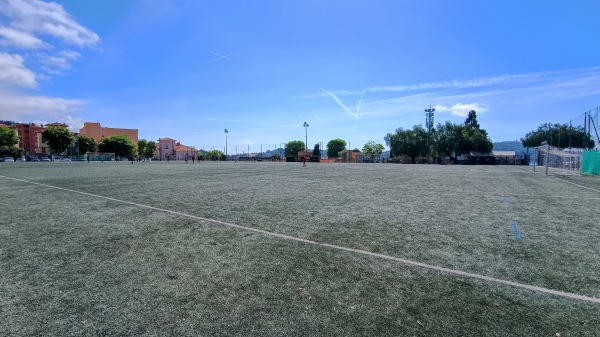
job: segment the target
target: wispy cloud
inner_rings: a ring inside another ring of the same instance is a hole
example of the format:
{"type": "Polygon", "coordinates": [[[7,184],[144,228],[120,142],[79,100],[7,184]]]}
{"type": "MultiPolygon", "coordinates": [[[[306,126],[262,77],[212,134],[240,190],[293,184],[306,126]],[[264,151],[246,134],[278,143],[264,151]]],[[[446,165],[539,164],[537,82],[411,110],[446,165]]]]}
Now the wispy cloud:
{"type": "Polygon", "coordinates": [[[28,95],[9,90],[0,90],[0,118],[11,120],[22,120],[31,118],[31,116],[35,116],[52,119],[60,118],[66,115],[78,112],[88,101],[83,100],[59,98],[53,97],[28,95]]]}
{"type": "MultiPolygon", "coordinates": [[[[501,88],[527,87],[552,82],[560,82],[573,81],[578,82],[581,78],[592,77],[597,78],[600,74],[600,66],[587,68],[517,74],[472,79],[443,81],[437,82],[428,82],[391,86],[372,86],[366,88],[366,92],[373,93],[395,93],[413,91],[427,91],[449,89],[501,88]]],[[[333,95],[337,96],[364,95],[365,89],[363,91],[351,90],[331,90],[325,91],[321,89],[320,93],[304,95],[300,98],[315,98],[329,96],[333,95]]]]}
{"type": "Polygon", "coordinates": [[[12,28],[0,26],[0,44],[5,46],[9,46],[16,47],[22,49],[32,49],[47,48],[50,46],[33,34],[29,32],[12,28]]]}
{"type": "Polygon", "coordinates": [[[44,43],[33,35],[40,34],[49,35],[59,39],[67,43],[81,47],[90,47],[96,45],[100,40],[99,36],[76,22],[71,15],[68,14],[61,5],[53,2],[47,2],[36,0],[11,0],[5,5],[0,6],[0,13],[4,15],[10,19],[10,29],[5,28],[3,36],[21,47],[40,48],[44,43]]]}
{"type": "Polygon", "coordinates": [[[278,126],[281,124],[266,122],[256,121],[244,120],[228,119],[208,118],[198,118],[196,119],[211,121],[215,121],[232,123],[251,124],[256,124],[274,126],[278,126]]]}

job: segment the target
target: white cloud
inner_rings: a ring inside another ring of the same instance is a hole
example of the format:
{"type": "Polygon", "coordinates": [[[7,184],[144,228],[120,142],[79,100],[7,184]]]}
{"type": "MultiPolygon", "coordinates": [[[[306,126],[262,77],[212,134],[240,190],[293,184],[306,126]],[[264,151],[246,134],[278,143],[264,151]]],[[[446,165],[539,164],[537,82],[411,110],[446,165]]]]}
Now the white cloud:
{"type": "Polygon", "coordinates": [[[63,72],[61,71],[67,70],[71,68],[71,61],[76,60],[82,55],[72,50],[65,50],[53,55],[43,54],[39,54],[43,67],[45,71],[51,74],[58,74],[63,72]]]}
{"type": "Polygon", "coordinates": [[[70,63],[80,57],[79,53],[73,50],[65,50],[62,45],[69,45],[83,48],[92,47],[99,43],[100,39],[98,35],[76,22],[74,18],[66,12],[62,6],[53,2],[45,2],[38,0],[3,0],[4,4],[0,8],[0,21],[9,21],[0,27],[0,44],[9,47],[13,47],[13,50],[24,49],[46,49],[45,53],[38,53],[20,54],[30,60],[29,64],[41,64],[40,73],[59,74],[71,67],[70,63]]]}
{"type": "Polygon", "coordinates": [[[86,48],[93,47],[101,41],[98,35],[78,23],[59,3],[36,0],[0,0],[0,45],[6,46],[9,51],[0,52],[0,119],[19,121],[45,120],[51,122],[65,122],[75,130],[82,124],[82,119],[73,116],[88,102],[78,99],[70,99],[40,95],[32,95],[24,90],[37,87],[39,81],[47,80],[54,74],[59,74],[71,68],[71,62],[80,58],[81,54],[72,47],[86,48]],[[25,65],[34,66],[34,71],[25,65]],[[43,49],[43,52],[31,51],[43,49]]]}
{"type": "Polygon", "coordinates": [[[436,105],[435,110],[439,112],[448,112],[448,111],[452,113],[452,115],[463,117],[467,117],[469,111],[474,110],[480,113],[485,112],[487,109],[477,103],[464,104],[460,103],[457,103],[452,106],[448,107],[444,105],[436,105]]]}
{"type": "Polygon", "coordinates": [[[100,40],[98,35],[76,22],[64,9],[61,5],[53,2],[46,2],[38,0],[8,0],[6,5],[0,6],[0,12],[6,16],[11,20],[11,26],[16,30],[28,33],[36,33],[44,35],[49,35],[62,40],[67,43],[82,47],[90,47],[96,45],[100,40]]]}
{"type": "Polygon", "coordinates": [[[14,91],[6,90],[0,90],[0,119],[9,120],[26,120],[34,118],[55,119],[61,119],[70,114],[78,112],[87,102],[84,100],[59,98],[43,96],[35,96],[22,94],[14,91]]]}
{"type": "Polygon", "coordinates": [[[4,53],[0,53],[0,85],[4,87],[35,87],[37,83],[35,74],[24,66],[23,58],[19,55],[4,53]]]}
{"type": "Polygon", "coordinates": [[[38,38],[34,35],[28,32],[7,27],[0,27],[0,35],[3,39],[0,39],[0,44],[7,46],[12,46],[25,49],[33,49],[46,48],[49,46],[44,42],[38,38]]]}

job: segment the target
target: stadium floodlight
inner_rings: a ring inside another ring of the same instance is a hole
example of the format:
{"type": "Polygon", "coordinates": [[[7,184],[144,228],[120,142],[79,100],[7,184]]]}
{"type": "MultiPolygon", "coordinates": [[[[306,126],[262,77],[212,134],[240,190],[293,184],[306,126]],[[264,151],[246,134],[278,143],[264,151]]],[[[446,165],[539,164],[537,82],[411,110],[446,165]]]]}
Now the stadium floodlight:
{"type": "Polygon", "coordinates": [[[431,102],[430,104],[430,108],[424,110],[426,113],[426,127],[428,131],[428,137],[427,142],[428,148],[430,148],[431,138],[431,132],[433,128],[434,120],[434,114],[435,108],[431,108],[431,102]]]}
{"type": "Polygon", "coordinates": [[[305,128],[305,152],[308,152],[308,148],[307,135],[307,129],[309,126],[310,125],[306,122],[305,121],[303,125],[305,128]]]}
{"type": "Polygon", "coordinates": [[[430,108],[424,110],[426,113],[426,126],[428,130],[428,133],[431,134],[431,131],[433,127],[434,119],[434,114],[435,108],[431,108],[431,105],[430,103],[430,108]]]}

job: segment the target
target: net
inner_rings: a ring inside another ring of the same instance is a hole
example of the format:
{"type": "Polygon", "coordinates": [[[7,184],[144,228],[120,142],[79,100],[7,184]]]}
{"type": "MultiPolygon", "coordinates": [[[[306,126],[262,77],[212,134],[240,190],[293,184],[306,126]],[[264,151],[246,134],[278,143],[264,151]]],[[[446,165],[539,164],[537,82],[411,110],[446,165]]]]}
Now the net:
{"type": "Polygon", "coordinates": [[[92,161],[114,161],[115,159],[115,153],[101,153],[87,152],[85,155],[85,160],[92,161]]]}
{"type": "Polygon", "coordinates": [[[579,171],[581,167],[582,154],[585,150],[584,149],[572,148],[562,149],[547,145],[543,145],[535,148],[535,156],[534,161],[537,166],[541,166],[554,168],[575,171],[579,171]]]}

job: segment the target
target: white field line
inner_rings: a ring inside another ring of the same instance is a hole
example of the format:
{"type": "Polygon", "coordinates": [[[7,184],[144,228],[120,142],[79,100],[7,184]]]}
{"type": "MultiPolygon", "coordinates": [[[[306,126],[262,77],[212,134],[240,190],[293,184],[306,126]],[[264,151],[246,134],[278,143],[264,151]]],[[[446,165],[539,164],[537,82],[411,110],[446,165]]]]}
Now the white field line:
{"type": "Polygon", "coordinates": [[[549,176],[551,177],[564,182],[570,184],[583,188],[600,193],[600,190],[598,190],[588,187],[582,185],[567,181],[563,179],[559,178],[555,176],[549,176]]]}
{"type": "MultiPolygon", "coordinates": [[[[600,193],[600,190],[599,190],[585,186],[575,183],[567,181],[563,179],[561,179],[553,175],[548,175],[548,177],[556,179],[564,182],[570,184],[586,189],[596,192],[600,193]]],[[[531,171],[529,172],[535,173],[542,174],[542,172],[536,171],[535,172],[531,171]]]]}
{"type": "Polygon", "coordinates": [[[397,262],[410,266],[414,266],[437,271],[444,273],[495,283],[547,294],[594,303],[600,303],[600,298],[592,297],[545,288],[496,278],[433,265],[377,253],[330,244],[313,241],[263,230],[239,225],[226,222],[192,215],[179,212],[118,199],[59,187],[0,175],[3,178],[69,192],[131,205],[194,219],[218,224],[238,229],[262,234],[268,236],[280,238],[286,240],[299,242],[328,248],[341,251],[350,252],[397,262]]]}
{"type": "Polygon", "coordinates": [[[597,198],[591,197],[577,197],[561,196],[555,195],[557,196],[542,195],[536,194],[516,193],[499,193],[500,196],[510,195],[518,197],[519,196],[529,197],[542,198],[542,197],[547,198],[571,199],[582,200],[600,200],[600,197],[595,197],[597,198]]]}
{"type": "Polygon", "coordinates": [[[475,168],[472,169],[465,174],[465,176],[467,176],[475,170],[475,168]]]}

